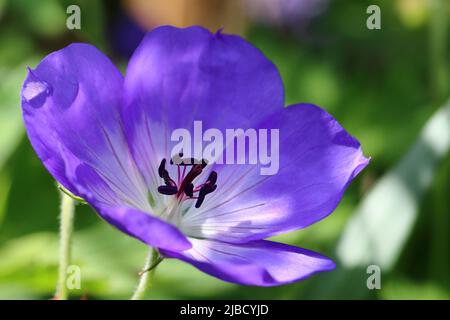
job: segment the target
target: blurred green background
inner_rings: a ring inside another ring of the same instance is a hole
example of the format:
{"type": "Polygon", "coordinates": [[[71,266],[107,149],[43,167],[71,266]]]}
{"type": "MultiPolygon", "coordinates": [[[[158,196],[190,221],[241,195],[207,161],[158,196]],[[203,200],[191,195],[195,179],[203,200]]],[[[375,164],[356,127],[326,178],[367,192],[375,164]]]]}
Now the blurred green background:
{"type": "MultiPolygon", "coordinates": [[[[359,139],[367,155],[372,157],[372,162],[351,186],[334,214],[307,229],[280,236],[278,240],[324,253],[337,261],[337,270],[295,284],[272,288],[245,287],[226,283],[206,275],[179,261],[166,260],[157,268],[155,284],[148,298],[173,298],[340,299],[450,299],[450,170],[449,143],[450,138],[449,79],[449,32],[450,1],[444,0],[319,0],[175,0],[171,1],[153,0],[107,1],[0,0],[0,299],[47,299],[52,297],[57,279],[59,195],[55,183],[39,161],[26,138],[21,117],[19,93],[28,65],[33,67],[46,55],[75,41],[90,42],[108,54],[122,70],[144,31],[162,24],[187,25],[200,24],[214,30],[224,26],[224,32],[240,34],[257,46],[278,66],[285,84],[286,103],[311,102],[322,106],[335,116],[348,131],[359,139]],[[375,264],[381,267],[381,290],[369,290],[366,285],[367,265],[375,264]],[[366,27],[367,7],[376,3],[381,9],[381,30],[370,30],[366,27]],[[66,9],[72,3],[81,8],[81,30],[68,30],[66,9]]],[[[135,287],[147,250],[143,244],[117,231],[103,221],[86,205],[77,205],[72,263],[82,267],[81,289],[70,291],[72,299],[128,298],[135,287]]]]}

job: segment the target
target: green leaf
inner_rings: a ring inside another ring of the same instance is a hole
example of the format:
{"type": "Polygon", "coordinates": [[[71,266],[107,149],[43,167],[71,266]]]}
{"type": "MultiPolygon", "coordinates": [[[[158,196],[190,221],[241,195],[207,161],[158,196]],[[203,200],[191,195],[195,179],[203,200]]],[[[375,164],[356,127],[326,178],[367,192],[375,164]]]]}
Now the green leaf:
{"type": "Polygon", "coordinates": [[[409,151],[394,168],[381,178],[363,200],[348,224],[338,245],[338,255],[343,264],[348,267],[366,266],[370,264],[377,264],[384,270],[389,270],[395,263],[413,227],[417,217],[421,197],[430,185],[437,166],[442,158],[447,155],[450,144],[450,101],[439,110],[428,120],[416,142],[409,151]]]}

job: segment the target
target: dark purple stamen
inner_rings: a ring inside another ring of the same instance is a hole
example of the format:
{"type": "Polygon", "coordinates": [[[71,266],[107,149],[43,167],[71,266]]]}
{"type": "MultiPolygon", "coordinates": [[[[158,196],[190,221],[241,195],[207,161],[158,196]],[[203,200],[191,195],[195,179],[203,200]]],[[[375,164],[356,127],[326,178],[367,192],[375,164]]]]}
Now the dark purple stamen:
{"type": "Polygon", "coordinates": [[[168,175],[168,173],[166,169],[165,168],[166,160],[164,157],[161,162],[158,169],[158,173],[161,178],[162,178],[166,175],[168,175]]]}
{"type": "Polygon", "coordinates": [[[171,186],[163,185],[158,187],[158,192],[165,195],[173,195],[177,193],[178,191],[176,186],[171,186]]]}
{"type": "MultiPolygon", "coordinates": [[[[182,181],[179,180],[179,186],[170,177],[168,172],[165,168],[166,163],[166,159],[163,158],[158,168],[158,174],[164,181],[165,185],[159,186],[157,191],[165,195],[176,195],[177,198],[181,198],[185,195],[190,199],[197,199],[195,206],[196,208],[200,207],[204,200],[206,195],[214,191],[217,187],[216,183],[217,179],[217,173],[213,170],[206,181],[200,188],[195,189],[193,182],[202,172],[207,165],[207,161],[203,159],[199,161],[193,158],[182,158],[184,153],[180,153],[170,160],[170,164],[175,164],[178,166],[193,166],[185,177],[183,173],[182,181]],[[194,192],[199,192],[198,197],[194,198],[194,192]]],[[[179,169],[177,174],[180,174],[179,169]]]]}
{"type": "Polygon", "coordinates": [[[207,194],[211,193],[216,190],[217,186],[218,185],[205,184],[205,185],[201,187],[195,206],[197,208],[199,208],[202,204],[207,194]]]}
{"type": "Polygon", "coordinates": [[[211,183],[209,184],[214,185],[216,183],[217,179],[217,173],[214,171],[212,171],[209,176],[206,183],[211,183]]]}
{"type": "Polygon", "coordinates": [[[158,169],[158,173],[161,178],[163,179],[166,186],[175,186],[176,188],[176,184],[174,180],[170,178],[168,171],[165,169],[166,159],[163,159],[160,164],[158,169]]]}
{"type": "Polygon", "coordinates": [[[214,171],[212,171],[204,185],[202,186],[199,192],[198,198],[195,205],[196,208],[199,208],[203,202],[207,194],[211,193],[215,191],[217,187],[216,183],[217,179],[217,173],[214,171]]]}
{"type": "Polygon", "coordinates": [[[184,192],[185,192],[186,196],[191,197],[193,197],[193,193],[194,185],[192,183],[188,183],[190,184],[186,185],[184,192]]]}

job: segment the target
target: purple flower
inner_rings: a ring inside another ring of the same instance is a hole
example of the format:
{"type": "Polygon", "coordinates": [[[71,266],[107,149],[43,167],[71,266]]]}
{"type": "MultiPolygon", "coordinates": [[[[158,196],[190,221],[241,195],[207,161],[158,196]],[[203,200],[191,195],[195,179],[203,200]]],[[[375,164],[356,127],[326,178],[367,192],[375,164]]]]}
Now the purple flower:
{"type": "Polygon", "coordinates": [[[299,104],[284,108],[283,85],[276,67],[257,49],[238,36],[211,33],[200,26],[181,29],[166,26],[158,28],[147,34],[131,58],[124,78],[109,59],[93,46],[86,44],[73,44],[46,57],[34,70],[30,70],[22,88],[22,105],[28,136],[38,156],[55,179],[73,194],[83,198],[108,222],[129,235],[157,248],[163,256],[183,260],[203,271],[223,280],[247,285],[271,286],[293,282],[336,267],[331,260],[311,251],[265,240],[271,236],[307,227],[329,215],[336,208],[348,184],[368,163],[357,140],[348,134],[327,112],[312,104],[299,104]],[[260,165],[221,165],[213,163],[188,167],[170,164],[169,134],[179,128],[192,129],[194,120],[202,121],[204,128],[279,128],[280,167],[277,174],[270,176],[260,175],[260,165]],[[189,197],[197,191],[196,200],[189,197]]]}

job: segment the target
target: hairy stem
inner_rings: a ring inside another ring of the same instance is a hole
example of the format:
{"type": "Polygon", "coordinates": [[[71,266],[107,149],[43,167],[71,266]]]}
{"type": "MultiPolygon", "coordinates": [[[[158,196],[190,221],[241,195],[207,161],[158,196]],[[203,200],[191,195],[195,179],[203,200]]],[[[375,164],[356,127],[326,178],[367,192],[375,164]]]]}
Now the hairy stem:
{"type": "Polygon", "coordinates": [[[66,284],[67,270],[70,263],[71,257],[71,246],[73,229],[74,211],[74,200],[69,196],[61,192],[60,224],[60,241],[59,264],[59,270],[58,281],[56,289],[55,298],[59,300],[66,300],[68,297],[68,292],[66,284]]]}
{"type": "Polygon", "coordinates": [[[143,270],[140,274],[140,279],[137,287],[130,300],[143,300],[147,291],[151,286],[152,281],[154,272],[156,268],[162,260],[162,259],[156,249],[150,248],[149,252],[147,256],[143,270]]]}

